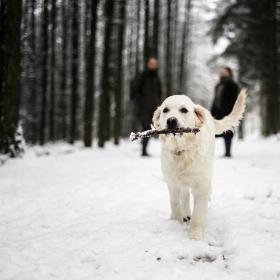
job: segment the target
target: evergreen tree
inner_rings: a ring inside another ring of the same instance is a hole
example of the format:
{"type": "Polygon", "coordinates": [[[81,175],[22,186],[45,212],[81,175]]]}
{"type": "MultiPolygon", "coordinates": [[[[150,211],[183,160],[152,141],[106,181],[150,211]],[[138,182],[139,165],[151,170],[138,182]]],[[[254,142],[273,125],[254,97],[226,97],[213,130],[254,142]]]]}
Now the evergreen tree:
{"type": "Polygon", "coordinates": [[[280,129],[279,123],[280,119],[279,108],[279,72],[278,68],[279,46],[279,41],[277,38],[279,32],[277,28],[279,24],[279,19],[277,16],[277,0],[243,0],[239,0],[233,4],[228,6],[216,20],[212,32],[214,43],[221,37],[226,37],[230,43],[223,54],[226,56],[232,56],[238,58],[241,76],[242,81],[248,81],[259,82],[261,86],[261,93],[260,104],[262,112],[262,131],[264,135],[269,135],[278,132],[280,129]]]}

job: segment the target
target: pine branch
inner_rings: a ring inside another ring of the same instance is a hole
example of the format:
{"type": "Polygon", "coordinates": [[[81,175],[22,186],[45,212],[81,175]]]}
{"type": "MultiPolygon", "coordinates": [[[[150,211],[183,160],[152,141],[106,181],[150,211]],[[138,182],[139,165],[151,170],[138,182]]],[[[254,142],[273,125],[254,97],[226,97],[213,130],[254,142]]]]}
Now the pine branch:
{"type": "Polygon", "coordinates": [[[199,128],[180,128],[176,129],[164,129],[158,130],[154,129],[148,130],[141,132],[135,132],[137,133],[132,132],[129,137],[130,141],[135,141],[135,140],[149,137],[158,135],[163,134],[167,135],[168,134],[174,134],[172,135],[178,134],[182,135],[184,133],[193,133],[195,134],[199,132],[200,131],[199,128]]]}

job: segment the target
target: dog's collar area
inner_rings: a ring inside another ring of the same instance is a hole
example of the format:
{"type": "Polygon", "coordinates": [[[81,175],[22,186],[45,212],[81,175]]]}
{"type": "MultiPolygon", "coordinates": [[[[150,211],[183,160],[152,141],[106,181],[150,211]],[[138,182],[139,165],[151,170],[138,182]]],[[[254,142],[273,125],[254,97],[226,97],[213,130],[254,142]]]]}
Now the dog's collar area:
{"type": "Polygon", "coordinates": [[[186,150],[178,150],[180,151],[176,151],[173,153],[177,156],[181,156],[185,151],[186,150]]]}

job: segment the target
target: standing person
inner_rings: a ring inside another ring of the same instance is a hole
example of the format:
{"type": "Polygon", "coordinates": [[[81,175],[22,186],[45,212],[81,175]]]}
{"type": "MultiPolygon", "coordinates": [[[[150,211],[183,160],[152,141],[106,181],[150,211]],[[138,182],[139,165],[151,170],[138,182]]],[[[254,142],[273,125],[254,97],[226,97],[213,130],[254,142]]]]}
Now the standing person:
{"type": "MultiPolygon", "coordinates": [[[[134,83],[132,89],[132,96],[135,103],[135,107],[137,112],[137,116],[143,130],[147,130],[150,129],[151,122],[154,112],[161,101],[162,94],[161,83],[160,79],[158,75],[158,66],[159,64],[157,58],[151,57],[147,60],[146,69],[135,78],[134,83]]],[[[147,147],[149,139],[145,137],[142,141],[142,156],[148,156],[147,147]]]]}
{"type": "MultiPolygon", "coordinates": [[[[217,119],[221,119],[226,116],[232,111],[233,107],[238,95],[239,89],[238,85],[233,79],[233,73],[231,67],[222,67],[219,72],[220,80],[215,87],[215,95],[211,110],[212,115],[217,119]]],[[[223,137],[225,142],[225,157],[231,157],[231,146],[233,135],[232,130],[222,134],[217,137],[223,137]]]]}

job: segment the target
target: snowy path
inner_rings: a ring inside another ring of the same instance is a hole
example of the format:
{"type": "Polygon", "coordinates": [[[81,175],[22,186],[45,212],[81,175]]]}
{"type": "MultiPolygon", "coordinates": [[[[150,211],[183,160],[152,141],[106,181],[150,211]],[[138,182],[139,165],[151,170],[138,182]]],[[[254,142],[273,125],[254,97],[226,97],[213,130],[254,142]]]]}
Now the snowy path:
{"type": "Polygon", "coordinates": [[[77,149],[71,153],[63,153],[64,146],[51,147],[51,156],[36,157],[33,149],[22,159],[9,161],[0,168],[0,279],[32,280],[59,279],[68,280],[97,279],[170,279],[254,279],[280,279],[280,142],[274,139],[235,143],[235,159],[229,160],[218,157],[222,152],[222,144],[218,142],[212,200],[209,206],[205,240],[198,242],[189,240],[187,234],[188,227],[169,220],[169,208],[167,190],[161,177],[158,143],[152,142],[153,157],[148,159],[138,158],[137,144],[123,144],[121,148],[109,147],[104,151],[77,149]]]}

